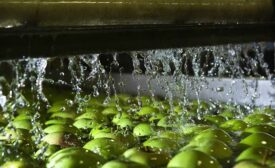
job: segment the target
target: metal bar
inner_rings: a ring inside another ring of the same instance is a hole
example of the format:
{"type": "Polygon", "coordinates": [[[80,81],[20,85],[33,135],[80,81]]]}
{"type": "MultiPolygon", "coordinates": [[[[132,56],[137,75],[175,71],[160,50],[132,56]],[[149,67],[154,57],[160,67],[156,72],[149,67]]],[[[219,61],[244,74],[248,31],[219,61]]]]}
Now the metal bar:
{"type": "Polygon", "coordinates": [[[233,43],[238,43],[264,41],[274,41],[275,37],[275,23],[269,23],[267,24],[261,24],[215,25],[211,24],[201,25],[149,25],[113,26],[74,27],[74,28],[67,27],[59,28],[24,28],[0,29],[0,60],[9,59],[15,59],[25,57],[48,57],[81,54],[104,52],[126,51],[133,50],[159,49],[164,48],[175,48],[193,46],[211,45],[233,43]]]}
{"type": "Polygon", "coordinates": [[[237,23],[258,22],[271,21],[273,16],[273,0],[215,0],[130,0],[0,0],[0,27],[27,26],[84,26],[107,25],[151,24],[199,23],[237,23]]]}
{"type": "Polygon", "coordinates": [[[275,38],[274,10],[275,0],[195,0],[95,0],[0,0],[0,59],[16,59],[24,57],[58,56],[91,53],[120,51],[154,49],[163,48],[175,48],[188,46],[211,45],[229,43],[238,43],[252,41],[273,41],[275,38]]]}
{"type": "MultiPolygon", "coordinates": [[[[176,98],[180,98],[185,92],[188,99],[197,99],[197,96],[203,100],[207,101],[211,100],[216,101],[227,102],[231,102],[241,104],[253,104],[257,106],[270,106],[275,107],[275,87],[270,80],[243,79],[213,78],[208,78],[204,80],[197,80],[197,82],[190,82],[193,80],[184,80],[184,85],[178,87],[180,83],[176,84],[176,83],[172,76],[162,76],[157,79],[151,79],[150,83],[154,93],[156,95],[163,97],[167,95],[166,91],[169,86],[170,90],[176,98]],[[202,87],[196,96],[196,88],[200,87],[207,84],[208,87],[202,87]]],[[[113,74],[113,79],[117,85],[116,87],[118,92],[127,93],[135,95],[137,94],[137,87],[140,86],[140,95],[149,95],[150,93],[148,83],[149,77],[144,75],[138,75],[134,76],[131,74],[113,74]],[[124,84],[121,87],[121,82],[124,84]]]]}

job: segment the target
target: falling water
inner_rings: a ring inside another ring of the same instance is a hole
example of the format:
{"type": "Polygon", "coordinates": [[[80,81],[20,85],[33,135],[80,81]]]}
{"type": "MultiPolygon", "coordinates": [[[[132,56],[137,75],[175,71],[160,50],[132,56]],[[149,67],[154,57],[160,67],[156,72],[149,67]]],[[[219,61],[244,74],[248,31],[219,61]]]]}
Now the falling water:
{"type": "MultiPolygon", "coordinates": [[[[52,86],[57,85],[68,86],[73,97],[65,98],[70,107],[76,107],[76,114],[81,114],[87,106],[87,102],[104,96],[103,103],[104,106],[115,104],[115,108],[122,114],[123,109],[120,106],[120,99],[117,97],[121,90],[127,93],[129,89],[134,89],[138,100],[138,110],[142,105],[142,98],[146,93],[150,98],[149,102],[158,102],[153,105],[161,110],[167,110],[169,114],[168,118],[173,119],[176,110],[181,110],[183,115],[177,120],[184,124],[189,123],[195,120],[200,120],[206,115],[216,112],[216,105],[222,102],[228,105],[235,105],[237,110],[235,112],[236,118],[241,117],[250,111],[255,105],[258,94],[258,89],[252,91],[248,89],[251,85],[257,86],[259,80],[272,78],[267,64],[264,60],[265,43],[253,43],[249,44],[232,44],[216,46],[192,47],[188,48],[140,51],[134,51],[127,53],[110,53],[110,63],[108,67],[102,63],[100,58],[107,57],[106,54],[92,54],[72,56],[65,58],[31,58],[20,60],[5,61],[0,64],[7,63],[11,68],[11,80],[5,78],[5,74],[0,80],[0,105],[3,111],[4,118],[8,121],[12,121],[17,117],[21,109],[30,109],[29,114],[32,127],[30,132],[34,141],[32,152],[36,151],[36,145],[42,144],[41,139],[45,136],[43,130],[45,118],[41,118],[41,114],[51,108],[51,104],[49,99],[44,92],[45,90],[45,84],[52,86]],[[125,55],[131,58],[132,69],[130,75],[134,81],[137,81],[133,87],[126,84],[132,81],[123,80],[125,74],[121,62],[125,55]],[[237,92],[243,92],[245,101],[240,103],[236,99],[237,92]],[[187,116],[188,110],[197,110],[197,118],[191,118],[187,116]],[[115,73],[118,73],[121,80],[116,80],[115,73]],[[247,109],[246,111],[240,110],[243,105],[247,109]],[[233,89],[237,86],[241,86],[238,91],[233,89]],[[252,83],[247,81],[248,78],[253,79],[252,83]],[[222,94],[224,97],[212,96],[222,94]],[[210,106],[205,106],[207,101],[210,106]],[[199,108],[189,109],[194,106],[199,108]],[[57,65],[53,64],[57,60],[57,65]]],[[[10,130],[15,130],[14,125],[10,122],[5,129],[10,130]]],[[[65,107],[60,111],[66,111],[65,107]]],[[[1,139],[6,135],[0,135],[1,139]]],[[[15,141],[17,146],[20,143],[15,141]]],[[[5,130],[0,132],[5,134],[5,130]]]]}

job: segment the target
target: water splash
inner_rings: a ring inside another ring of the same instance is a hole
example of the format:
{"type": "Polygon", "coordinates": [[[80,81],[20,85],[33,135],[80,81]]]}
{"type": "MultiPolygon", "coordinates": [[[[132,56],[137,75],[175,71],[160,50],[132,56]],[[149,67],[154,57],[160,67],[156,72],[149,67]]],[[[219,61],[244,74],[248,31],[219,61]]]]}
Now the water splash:
{"type": "MultiPolygon", "coordinates": [[[[147,103],[161,110],[167,112],[169,120],[182,124],[191,123],[197,120],[201,120],[205,115],[215,113],[220,113],[218,105],[222,99],[227,105],[236,107],[235,118],[241,118],[254,108],[258,95],[258,89],[252,90],[248,88],[257,88],[259,79],[271,79],[271,75],[267,64],[264,60],[264,55],[265,43],[251,43],[249,44],[232,44],[216,46],[192,47],[188,48],[141,51],[135,51],[125,54],[131,57],[133,69],[130,76],[138,80],[146,79],[141,83],[137,83],[134,94],[138,95],[137,109],[141,108],[143,102],[144,94],[149,95],[150,99],[147,103]],[[250,104],[245,105],[246,111],[244,111],[235,98],[239,91],[244,93],[243,99],[250,104]],[[196,109],[196,118],[187,114],[196,109]],[[253,82],[247,82],[246,78],[253,78],[253,82]],[[178,113],[182,115],[175,119],[178,113]],[[241,90],[234,90],[237,86],[241,90]],[[205,101],[209,101],[209,105],[206,105],[205,101]],[[144,84],[147,87],[144,92],[144,84]],[[160,99],[158,93],[162,93],[160,99]],[[222,94],[224,97],[217,97],[222,94]]],[[[121,101],[118,95],[119,92],[117,86],[127,92],[127,81],[116,81],[112,73],[118,71],[121,79],[125,77],[121,63],[120,53],[111,53],[111,60],[110,65],[106,68],[99,58],[105,55],[95,54],[79,55],[66,58],[57,58],[51,59],[43,58],[6,61],[12,68],[12,81],[1,82],[0,97],[0,104],[2,108],[6,113],[5,118],[11,122],[18,114],[17,110],[23,108],[31,108],[30,112],[32,127],[31,132],[35,145],[40,144],[44,134],[41,113],[46,111],[50,106],[50,102],[44,93],[44,83],[49,83],[53,85],[69,86],[73,98],[66,99],[67,105],[76,107],[76,114],[83,113],[88,101],[104,95],[103,106],[114,107],[122,114],[123,110],[120,106],[121,101]],[[53,64],[54,60],[59,60],[60,63],[54,68],[53,64]],[[8,88],[9,92],[5,94],[4,89],[8,88]],[[30,91],[26,93],[26,89],[30,91]],[[56,73],[51,72],[56,70],[56,73]],[[57,73],[57,80],[55,76],[57,73]]],[[[14,129],[12,124],[8,124],[7,129],[14,129]]]]}

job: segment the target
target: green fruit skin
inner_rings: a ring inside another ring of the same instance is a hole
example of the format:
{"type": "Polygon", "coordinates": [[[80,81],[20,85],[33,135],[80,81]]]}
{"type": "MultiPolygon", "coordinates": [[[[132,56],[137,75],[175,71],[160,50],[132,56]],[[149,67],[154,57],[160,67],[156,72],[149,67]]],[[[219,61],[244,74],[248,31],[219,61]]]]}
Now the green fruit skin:
{"type": "Polygon", "coordinates": [[[13,121],[13,126],[18,129],[22,129],[29,130],[32,128],[32,125],[30,120],[15,120],[17,121],[13,121]]]}
{"type": "Polygon", "coordinates": [[[220,128],[231,131],[242,131],[247,128],[247,124],[243,121],[241,120],[231,119],[233,120],[229,120],[225,122],[220,125],[220,128]]]}
{"type": "Polygon", "coordinates": [[[275,150],[275,137],[269,134],[265,133],[254,133],[245,138],[241,140],[240,144],[238,145],[244,146],[261,147],[267,147],[272,149],[275,150]]]}
{"type": "Polygon", "coordinates": [[[210,124],[219,125],[227,120],[224,118],[224,117],[216,115],[208,115],[210,116],[205,116],[204,118],[205,122],[210,124]]]}
{"type": "Polygon", "coordinates": [[[187,150],[179,153],[170,160],[168,164],[167,168],[200,168],[198,167],[205,168],[223,168],[215,158],[208,155],[202,152],[195,150],[187,150]]]}
{"type": "Polygon", "coordinates": [[[249,160],[256,162],[260,164],[275,164],[275,150],[269,149],[271,148],[259,147],[250,147],[245,150],[236,158],[236,162],[244,161],[249,160]]]}
{"type": "Polygon", "coordinates": [[[53,154],[48,160],[46,167],[49,168],[79,168],[77,167],[86,168],[97,168],[106,161],[100,156],[94,153],[81,148],[65,148],[53,154]]]}
{"type": "Polygon", "coordinates": [[[249,133],[258,133],[262,132],[267,133],[273,136],[275,136],[275,127],[271,126],[272,125],[262,124],[258,124],[260,125],[255,125],[251,127],[246,128],[244,131],[244,132],[249,133]]]}
{"type": "Polygon", "coordinates": [[[71,112],[55,112],[57,113],[53,113],[50,118],[57,118],[70,119],[74,119],[76,116],[76,114],[71,112]]]}
{"type": "Polygon", "coordinates": [[[51,125],[45,128],[44,131],[44,132],[49,134],[50,133],[62,132],[73,133],[77,133],[78,131],[76,127],[75,129],[75,127],[71,125],[55,124],[56,125],[51,125]]]}
{"type": "Polygon", "coordinates": [[[152,128],[149,124],[145,123],[141,123],[137,125],[133,130],[133,135],[138,137],[141,136],[150,136],[154,134],[154,132],[152,128]]]}
{"type": "Polygon", "coordinates": [[[216,158],[217,159],[223,159],[221,160],[230,159],[232,156],[233,152],[229,146],[225,143],[224,142],[217,139],[205,139],[204,141],[196,142],[192,142],[184,148],[193,148],[197,150],[201,151],[216,158]]]}
{"type": "Polygon", "coordinates": [[[263,123],[261,124],[267,123],[272,121],[272,117],[266,114],[260,113],[254,113],[244,118],[244,120],[245,122],[252,125],[260,124],[263,123]]]}
{"type": "Polygon", "coordinates": [[[138,152],[134,152],[126,159],[130,159],[129,160],[137,163],[143,165],[150,167],[162,167],[166,166],[170,158],[168,154],[163,152],[159,153],[151,153],[140,151],[136,151],[138,152]]]}
{"type": "Polygon", "coordinates": [[[99,125],[98,123],[92,120],[88,119],[78,119],[80,120],[76,120],[73,124],[73,126],[74,126],[79,129],[90,129],[95,127],[99,125]]]}
{"type": "Polygon", "coordinates": [[[210,126],[206,125],[199,125],[191,124],[187,124],[181,127],[182,130],[181,131],[184,135],[188,136],[191,135],[195,135],[201,132],[210,128],[210,126]]]}
{"type": "Polygon", "coordinates": [[[211,129],[207,129],[201,132],[190,141],[200,142],[205,140],[206,139],[217,139],[222,141],[229,145],[229,144],[233,144],[234,142],[232,138],[228,133],[221,129],[215,129],[209,128],[211,129]]]}
{"type": "Polygon", "coordinates": [[[151,138],[147,140],[143,143],[143,146],[148,147],[155,149],[158,149],[164,151],[172,151],[177,149],[178,147],[178,146],[177,142],[171,139],[165,138],[153,137],[155,138],[151,138]]]}
{"type": "Polygon", "coordinates": [[[252,161],[243,161],[239,163],[234,166],[233,168],[269,168],[265,166],[254,162],[252,161]]]}
{"type": "Polygon", "coordinates": [[[0,167],[3,168],[34,168],[36,167],[29,162],[30,161],[25,160],[21,160],[19,161],[11,161],[7,162],[1,166],[0,167]]]}
{"type": "Polygon", "coordinates": [[[108,138],[98,138],[93,140],[92,140],[85,144],[83,148],[89,150],[93,151],[93,152],[97,153],[106,159],[110,159],[115,158],[121,154],[126,150],[126,146],[120,142],[116,140],[108,138]]]}
{"type": "Polygon", "coordinates": [[[150,168],[147,166],[136,163],[132,162],[128,162],[116,160],[111,160],[113,161],[110,161],[106,163],[101,167],[104,168],[150,168]]]}
{"type": "Polygon", "coordinates": [[[70,133],[58,132],[54,132],[56,133],[51,133],[47,135],[44,137],[43,137],[42,141],[46,142],[50,145],[59,145],[64,147],[73,146],[79,145],[79,144],[78,140],[76,136],[70,133]]]}
{"type": "Polygon", "coordinates": [[[116,107],[109,107],[105,108],[102,112],[103,116],[104,115],[110,116],[109,115],[113,116],[119,113],[116,107]]]}
{"type": "Polygon", "coordinates": [[[145,106],[140,109],[140,110],[137,114],[140,116],[148,115],[152,115],[157,113],[157,109],[154,108],[149,106],[145,106]]]}

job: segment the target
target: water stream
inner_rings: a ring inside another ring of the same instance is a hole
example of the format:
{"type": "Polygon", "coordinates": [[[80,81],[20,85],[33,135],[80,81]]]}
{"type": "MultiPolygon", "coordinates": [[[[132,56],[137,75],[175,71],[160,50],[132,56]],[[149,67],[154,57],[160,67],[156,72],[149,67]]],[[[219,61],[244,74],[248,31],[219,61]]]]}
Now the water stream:
{"type": "MultiPolygon", "coordinates": [[[[243,104],[247,111],[239,110],[235,111],[236,118],[240,118],[250,112],[255,106],[256,99],[260,94],[258,89],[252,90],[248,89],[251,83],[246,81],[251,78],[256,87],[259,80],[270,80],[272,76],[264,57],[266,43],[251,43],[247,44],[232,44],[216,46],[193,47],[189,48],[156,50],[142,51],[134,51],[127,53],[109,53],[110,57],[105,56],[108,54],[92,54],[72,56],[65,58],[30,58],[19,60],[12,60],[2,61],[0,64],[9,67],[4,69],[0,82],[0,104],[2,112],[0,114],[4,116],[5,120],[12,121],[20,114],[20,110],[28,110],[32,127],[30,131],[31,137],[34,141],[34,144],[28,144],[36,151],[37,146],[42,143],[41,141],[45,135],[43,131],[43,123],[46,119],[41,114],[51,108],[51,98],[48,98],[45,91],[56,85],[63,85],[69,88],[71,97],[66,98],[67,103],[61,111],[66,111],[65,107],[76,109],[76,114],[81,114],[87,107],[87,102],[91,102],[94,99],[101,99],[103,96],[103,105],[115,104],[115,108],[122,114],[123,109],[120,106],[120,100],[117,95],[122,91],[127,93],[130,87],[138,98],[139,109],[142,105],[145,91],[149,96],[152,102],[160,102],[155,105],[164,110],[168,107],[169,117],[173,118],[175,109],[179,109],[183,111],[183,115],[180,119],[183,124],[193,122],[193,119],[187,117],[186,113],[188,113],[187,106],[198,104],[197,113],[197,120],[201,120],[204,115],[215,112],[216,105],[222,102],[229,105],[235,105],[237,109],[243,108],[235,101],[234,96],[239,92],[247,93],[241,99],[249,99],[250,104],[243,104]],[[122,80],[127,70],[120,62],[127,56],[131,58],[131,63],[127,63],[133,70],[129,72],[132,79],[138,81],[142,79],[146,76],[144,83],[137,83],[133,86],[129,86],[124,80],[118,81],[112,74],[118,73],[122,80]],[[223,93],[225,96],[223,100],[206,99],[208,96],[203,95],[205,90],[212,90],[211,94],[218,94],[223,93]],[[99,58],[105,57],[110,59],[107,65],[103,64],[99,58]],[[219,80],[226,79],[229,89],[219,83],[219,80]],[[205,102],[209,103],[211,108],[205,108],[205,102]],[[234,90],[236,85],[241,86],[238,90],[234,90]],[[155,88],[157,84],[162,94],[155,88]],[[216,81],[217,85],[213,87],[211,84],[216,81]],[[146,91],[142,90],[144,85],[147,87],[146,91]]],[[[4,139],[7,138],[13,139],[12,135],[4,130],[15,130],[14,125],[10,122],[1,132],[0,138],[4,139]]],[[[15,140],[14,145],[21,144],[15,140]]],[[[55,93],[52,95],[59,95],[55,93]]]]}

